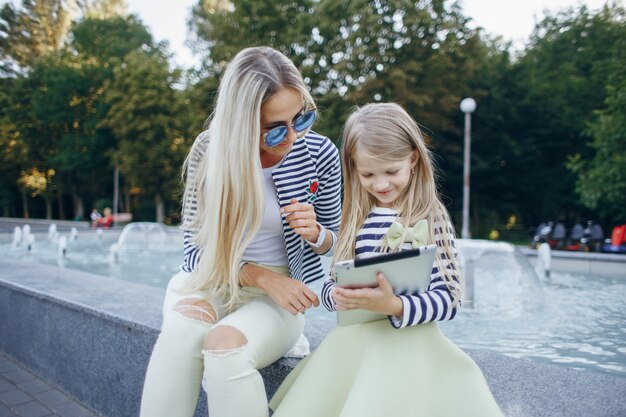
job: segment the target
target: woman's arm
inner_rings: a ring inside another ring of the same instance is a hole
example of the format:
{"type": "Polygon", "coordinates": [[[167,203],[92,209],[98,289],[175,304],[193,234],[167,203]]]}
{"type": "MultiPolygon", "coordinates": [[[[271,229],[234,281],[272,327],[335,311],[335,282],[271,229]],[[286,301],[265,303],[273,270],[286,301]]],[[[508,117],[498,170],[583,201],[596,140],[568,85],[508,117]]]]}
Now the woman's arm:
{"type": "Polygon", "coordinates": [[[319,306],[319,300],[315,293],[303,283],[260,266],[250,263],[246,263],[241,267],[240,282],[240,286],[249,286],[259,288],[263,290],[280,306],[293,314],[302,313],[307,309],[313,306],[319,306]]]}
{"type": "Polygon", "coordinates": [[[186,272],[192,272],[196,267],[199,261],[200,257],[200,250],[196,245],[192,243],[194,232],[190,230],[183,230],[183,249],[184,257],[183,264],[181,267],[182,270],[186,272]]]}
{"type": "Polygon", "coordinates": [[[289,223],[290,227],[308,243],[313,251],[318,254],[324,254],[328,253],[334,243],[333,235],[316,220],[317,218],[314,206],[308,203],[298,203],[297,199],[293,198],[288,206],[282,207],[280,210],[281,214],[286,215],[285,220],[289,223]]]}
{"type": "Polygon", "coordinates": [[[328,256],[332,255],[337,239],[341,213],[342,177],[340,159],[338,149],[329,139],[325,139],[320,148],[318,153],[316,166],[318,173],[319,186],[314,205],[317,223],[322,227],[326,229],[326,237],[324,245],[319,248],[312,247],[313,251],[319,254],[323,254],[328,256]]]}
{"type": "Polygon", "coordinates": [[[281,212],[292,229],[306,241],[315,253],[328,256],[332,254],[337,237],[337,233],[341,216],[341,172],[338,149],[328,138],[323,138],[320,147],[314,155],[318,179],[313,197],[315,201],[299,203],[296,199],[292,199],[289,205],[281,208],[281,212]]]}
{"type": "Polygon", "coordinates": [[[201,252],[198,246],[193,242],[194,238],[197,234],[197,230],[192,228],[196,216],[198,201],[198,194],[194,182],[197,171],[202,159],[206,153],[209,142],[208,131],[203,131],[196,138],[187,162],[186,171],[186,179],[185,190],[183,198],[183,208],[182,212],[183,228],[183,241],[184,259],[181,269],[186,272],[191,272],[195,269],[199,262],[201,252]]]}

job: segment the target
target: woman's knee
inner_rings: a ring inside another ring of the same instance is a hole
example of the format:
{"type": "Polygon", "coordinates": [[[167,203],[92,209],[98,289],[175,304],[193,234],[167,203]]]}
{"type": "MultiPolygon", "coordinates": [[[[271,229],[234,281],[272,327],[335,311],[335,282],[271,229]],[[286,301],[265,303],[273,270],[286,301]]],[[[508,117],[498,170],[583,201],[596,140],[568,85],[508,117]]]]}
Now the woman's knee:
{"type": "Polygon", "coordinates": [[[221,355],[236,351],[244,347],[248,342],[247,338],[242,332],[235,328],[230,326],[217,326],[210,330],[205,336],[203,346],[203,351],[208,354],[221,355]]]}

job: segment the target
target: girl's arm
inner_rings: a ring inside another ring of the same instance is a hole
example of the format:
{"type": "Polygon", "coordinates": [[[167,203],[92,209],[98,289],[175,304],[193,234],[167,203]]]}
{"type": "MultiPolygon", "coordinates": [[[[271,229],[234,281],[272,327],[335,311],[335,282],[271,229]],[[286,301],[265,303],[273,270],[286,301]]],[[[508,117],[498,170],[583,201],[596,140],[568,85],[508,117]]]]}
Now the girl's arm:
{"type": "MultiPolygon", "coordinates": [[[[437,268],[434,268],[430,286],[428,291],[415,295],[400,295],[398,296],[402,302],[403,307],[401,316],[389,316],[391,323],[395,328],[400,328],[435,321],[440,321],[451,320],[456,316],[459,305],[452,307],[452,296],[448,288],[443,281],[437,268]]],[[[455,280],[458,286],[458,277],[455,280]]]]}
{"type": "Polygon", "coordinates": [[[380,313],[390,316],[402,316],[403,304],[399,296],[395,295],[393,289],[383,274],[379,272],[376,277],[378,286],[371,288],[348,289],[335,286],[331,292],[331,296],[335,304],[335,309],[339,311],[344,311],[356,309],[362,309],[380,313]]]}
{"type": "Polygon", "coordinates": [[[336,281],[329,276],[329,277],[324,283],[321,293],[321,301],[325,308],[329,311],[336,311],[336,307],[334,299],[332,294],[333,290],[336,286],[336,281]]]}
{"type": "MultiPolygon", "coordinates": [[[[400,328],[435,321],[450,320],[456,316],[458,304],[452,307],[452,294],[445,283],[438,268],[434,267],[431,276],[431,281],[428,290],[424,293],[412,295],[395,295],[391,286],[382,274],[377,274],[378,286],[374,288],[350,289],[339,288],[327,282],[322,293],[322,302],[326,305],[332,303],[333,309],[338,310],[364,309],[388,315],[391,323],[395,328],[400,328]],[[332,285],[333,288],[325,288],[332,285]]],[[[438,250],[444,268],[451,272],[453,283],[458,285],[459,281],[456,273],[455,262],[447,259],[443,247],[442,234],[446,232],[455,257],[452,228],[449,224],[446,228],[436,224],[435,233],[435,240],[438,246],[438,250]]]]}
{"type": "MultiPolygon", "coordinates": [[[[390,322],[396,328],[400,328],[428,322],[450,320],[454,318],[460,305],[458,303],[453,307],[453,297],[448,287],[444,281],[442,273],[437,265],[432,269],[431,280],[428,291],[420,294],[410,295],[399,295],[403,305],[401,316],[390,316],[390,322]]],[[[452,285],[459,286],[459,278],[456,272],[456,261],[448,259],[443,247],[443,235],[445,234],[452,247],[453,257],[457,257],[457,251],[454,245],[454,235],[450,223],[439,222],[434,225],[435,235],[435,242],[438,246],[438,252],[442,265],[452,277],[453,281],[452,285]]]]}

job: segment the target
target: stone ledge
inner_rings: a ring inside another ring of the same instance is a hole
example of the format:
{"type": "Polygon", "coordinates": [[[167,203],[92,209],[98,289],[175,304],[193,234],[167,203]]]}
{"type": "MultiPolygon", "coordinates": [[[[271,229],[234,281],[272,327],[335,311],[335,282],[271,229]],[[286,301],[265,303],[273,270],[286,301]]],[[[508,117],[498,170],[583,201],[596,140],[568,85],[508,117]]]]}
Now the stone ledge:
{"type": "MultiPolygon", "coordinates": [[[[77,271],[17,261],[0,260],[0,349],[24,364],[77,399],[105,416],[112,417],[137,416],[145,371],[160,325],[163,290],[77,271]]],[[[573,370],[565,367],[512,358],[490,352],[467,350],[483,371],[497,401],[508,417],[576,416],[593,417],[626,416],[626,379],[598,373],[573,370]]],[[[283,359],[261,371],[269,396],[273,393],[287,373],[298,363],[296,359],[283,359]]],[[[332,326],[331,322],[309,320],[304,330],[314,349],[332,326]]],[[[195,417],[206,417],[206,399],[202,393],[195,417]]]]}

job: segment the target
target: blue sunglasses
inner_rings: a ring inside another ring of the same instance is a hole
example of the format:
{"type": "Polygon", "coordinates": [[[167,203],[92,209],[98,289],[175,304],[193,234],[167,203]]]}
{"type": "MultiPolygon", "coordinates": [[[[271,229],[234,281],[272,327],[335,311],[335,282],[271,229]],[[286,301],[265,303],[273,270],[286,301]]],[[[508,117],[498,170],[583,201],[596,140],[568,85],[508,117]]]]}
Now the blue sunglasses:
{"type": "MultiPolygon", "coordinates": [[[[263,134],[264,143],[269,147],[273,147],[278,145],[284,141],[288,134],[289,130],[288,126],[278,126],[263,134]]],[[[298,136],[311,127],[316,118],[316,110],[310,110],[297,117],[291,126],[298,136]]]]}

